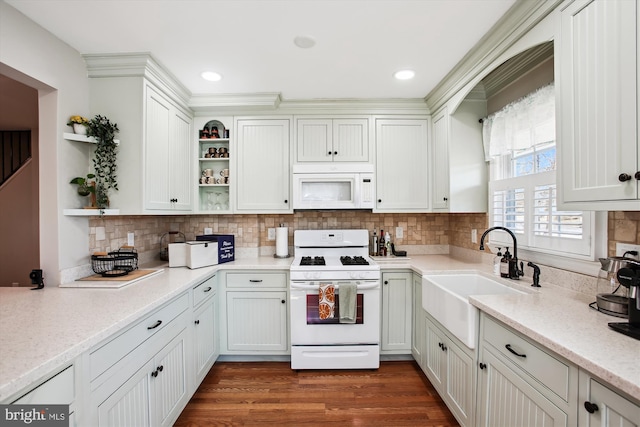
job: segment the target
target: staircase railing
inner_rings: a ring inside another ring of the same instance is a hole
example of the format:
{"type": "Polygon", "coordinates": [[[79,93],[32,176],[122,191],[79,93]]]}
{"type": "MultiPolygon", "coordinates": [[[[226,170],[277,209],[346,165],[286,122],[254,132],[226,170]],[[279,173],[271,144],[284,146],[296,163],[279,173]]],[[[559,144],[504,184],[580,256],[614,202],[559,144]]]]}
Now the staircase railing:
{"type": "Polygon", "coordinates": [[[0,187],[26,163],[31,157],[31,130],[14,131],[8,130],[0,130],[0,154],[1,158],[0,173],[0,187]]]}

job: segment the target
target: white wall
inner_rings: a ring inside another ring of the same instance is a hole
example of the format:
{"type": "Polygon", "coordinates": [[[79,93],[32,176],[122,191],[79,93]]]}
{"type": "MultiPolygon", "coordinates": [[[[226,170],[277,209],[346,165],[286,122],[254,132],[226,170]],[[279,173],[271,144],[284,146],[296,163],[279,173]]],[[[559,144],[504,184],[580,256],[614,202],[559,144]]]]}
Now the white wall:
{"type": "Polygon", "coordinates": [[[62,134],[71,130],[66,125],[68,117],[74,114],[89,116],[88,80],[85,64],[79,53],[7,4],[0,0],[0,73],[37,89],[39,98],[40,202],[40,255],[41,267],[44,271],[46,285],[54,286],[59,283],[60,271],[89,263],[88,220],[84,218],[66,217],[62,215],[62,209],[78,207],[80,203],[73,187],[67,183],[73,177],[86,174],[89,168],[89,148],[78,143],[64,140],[62,134]]]}

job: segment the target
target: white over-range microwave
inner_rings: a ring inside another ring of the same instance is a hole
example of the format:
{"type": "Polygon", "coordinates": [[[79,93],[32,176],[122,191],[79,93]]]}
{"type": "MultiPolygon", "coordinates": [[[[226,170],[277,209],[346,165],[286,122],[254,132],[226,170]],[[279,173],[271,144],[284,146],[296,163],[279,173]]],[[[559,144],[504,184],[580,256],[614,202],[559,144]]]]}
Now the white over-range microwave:
{"type": "Polygon", "coordinates": [[[373,165],[352,165],[347,164],[329,165],[293,165],[293,209],[301,210],[308,209],[373,209],[374,205],[375,191],[373,165]]]}

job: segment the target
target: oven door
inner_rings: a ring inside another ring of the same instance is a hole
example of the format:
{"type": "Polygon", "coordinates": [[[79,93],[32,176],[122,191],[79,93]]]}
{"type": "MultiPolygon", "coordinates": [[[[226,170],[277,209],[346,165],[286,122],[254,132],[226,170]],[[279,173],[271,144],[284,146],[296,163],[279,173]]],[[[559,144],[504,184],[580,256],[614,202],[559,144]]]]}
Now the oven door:
{"type": "Polygon", "coordinates": [[[339,316],[339,284],[346,281],[322,281],[322,283],[332,283],[336,289],[335,306],[335,314],[333,318],[320,319],[319,312],[319,290],[320,282],[296,281],[291,282],[290,296],[291,324],[291,339],[292,345],[336,345],[359,344],[380,344],[380,283],[378,279],[369,281],[354,281],[357,285],[357,314],[355,323],[340,323],[339,316]]]}

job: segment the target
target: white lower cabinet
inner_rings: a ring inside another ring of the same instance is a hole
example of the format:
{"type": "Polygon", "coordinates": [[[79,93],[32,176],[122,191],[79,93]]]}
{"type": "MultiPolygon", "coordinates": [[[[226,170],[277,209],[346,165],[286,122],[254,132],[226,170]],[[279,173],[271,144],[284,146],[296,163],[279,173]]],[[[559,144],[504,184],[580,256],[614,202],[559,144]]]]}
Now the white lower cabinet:
{"type": "Polygon", "coordinates": [[[185,355],[187,344],[187,329],[184,321],[180,332],[163,348],[130,375],[126,366],[92,394],[92,405],[96,405],[97,415],[96,426],[169,426],[173,424],[188,401],[187,373],[185,355]]]}
{"type": "Polygon", "coordinates": [[[214,276],[193,288],[193,303],[194,307],[193,320],[193,348],[194,388],[200,384],[213,365],[219,353],[218,336],[218,323],[216,318],[217,310],[217,276],[214,276]]]}
{"type": "Polygon", "coordinates": [[[188,310],[188,293],[183,293],[115,337],[96,347],[86,355],[87,367],[85,371],[91,379],[88,386],[90,390],[88,413],[82,415],[82,424],[100,426],[168,426],[173,424],[188,401],[191,391],[187,355],[191,352],[188,327],[191,314],[188,310]]]}
{"type": "Polygon", "coordinates": [[[412,279],[412,339],[411,352],[414,358],[421,368],[424,370],[424,320],[425,312],[422,306],[422,276],[418,274],[413,274],[412,279]]]}
{"type": "Polygon", "coordinates": [[[412,304],[413,299],[412,280],[413,275],[409,272],[403,273],[394,273],[382,273],[382,329],[381,354],[408,354],[411,352],[412,328],[412,304]]]}
{"type": "Polygon", "coordinates": [[[463,426],[474,426],[475,390],[476,390],[475,375],[474,351],[468,348],[444,329],[437,325],[437,321],[425,312],[424,321],[424,365],[423,369],[426,375],[458,421],[463,426]]]}
{"type": "Polygon", "coordinates": [[[585,372],[581,370],[579,377],[580,390],[578,420],[578,425],[585,427],[635,427],[640,426],[640,402],[635,402],[630,399],[623,396],[605,385],[585,372]]]}
{"type": "Polygon", "coordinates": [[[288,312],[287,277],[286,273],[262,272],[225,273],[225,306],[222,311],[221,354],[252,355],[290,355],[288,325],[288,312]]]}
{"type": "Polygon", "coordinates": [[[578,372],[575,366],[548,352],[532,341],[489,317],[483,313],[481,317],[480,335],[478,389],[478,426],[496,427],[503,426],[571,426],[576,425],[578,372]]]}

